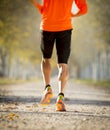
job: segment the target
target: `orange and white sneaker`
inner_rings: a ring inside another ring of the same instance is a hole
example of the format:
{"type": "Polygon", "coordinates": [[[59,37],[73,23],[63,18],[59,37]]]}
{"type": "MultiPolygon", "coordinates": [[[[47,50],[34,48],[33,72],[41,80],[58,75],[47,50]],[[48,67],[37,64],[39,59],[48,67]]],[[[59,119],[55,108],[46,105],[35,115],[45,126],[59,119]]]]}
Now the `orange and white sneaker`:
{"type": "Polygon", "coordinates": [[[46,87],[46,88],[43,93],[42,100],[41,98],[40,104],[43,106],[49,105],[50,102],[52,97],[53,97],[53,95],[52,90],[50,85],[49,85],[47,86],[46,87]]]}
{"type": "Polygon", "coordinates": [[[66,111],[65,105],[63,99],[64,101],[64,94],[62,93],[61,92],[58,96],[56,104],[56,111],[62,111],[60,112],[65,111],[66,111]]]}

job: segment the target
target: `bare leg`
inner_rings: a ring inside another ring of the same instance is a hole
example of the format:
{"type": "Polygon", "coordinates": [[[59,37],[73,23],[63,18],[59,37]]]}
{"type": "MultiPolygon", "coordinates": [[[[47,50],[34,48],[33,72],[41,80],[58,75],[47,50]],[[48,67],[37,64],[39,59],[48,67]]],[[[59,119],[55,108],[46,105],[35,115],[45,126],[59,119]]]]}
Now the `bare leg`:
{"type": "Polygon", "coordinates": [[[58,65],[59,71],[59,77],[58,75],[59,81],[59,93],[64,93],[65,87],[69,76],[68,69],[68,65],[63,63],[58,65]]]}
{"type": "Polygon", "coordinates": [[[56,110],[59,111],[66,111],[65,105],[63,101],[64,99],[64,92],[67,81],[69,76],[68,69],[68,65],[63,63],[58,65],[59,69],[59,93],[56,103],[56,110]]]}
{"type": "Polygon", "coordinates": [[[50,80],[51,72],[51,68],[50,59],[43,59],[41,65],[42,74],[43,74],[44,83],[45,87],[46,85],[50,84],[50,80]]]}
{"type": "Polygon", "coordinates": [[[52,96],[53,96],[52,91],[50,84],[51,69],[50,60],[51,59],[43,59],[41,64],[41,68],[43,76],[44,81],[45,89],[44,93],[43,93],[41,101],[40,100],[41,105],[48,105],[50,103],[52,96]]]}

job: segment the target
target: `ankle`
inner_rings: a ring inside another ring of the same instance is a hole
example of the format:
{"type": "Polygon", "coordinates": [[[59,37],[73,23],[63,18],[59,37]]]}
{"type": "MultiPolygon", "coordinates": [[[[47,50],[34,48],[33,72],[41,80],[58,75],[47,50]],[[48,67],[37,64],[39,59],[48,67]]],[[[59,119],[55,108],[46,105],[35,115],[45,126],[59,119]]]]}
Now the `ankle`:
{"type": "Polygon", "coordinates": [[[58,94],[57,102],[59,100],[64,100],[64,92],[63,94],[62,92],[58,94]]]}
{"type": "Polygon", "coordinates": [[[45,86],[45,90],[50,91],[48,90],[52,90],[51,87],[51,85],[49,84],[45,86]]]}
{"type": "Polygon", "coordinates": [[[61,92],[57,95],[60,96],[60,95],[64,97],[64,93],[62,92],[61,92]]]}

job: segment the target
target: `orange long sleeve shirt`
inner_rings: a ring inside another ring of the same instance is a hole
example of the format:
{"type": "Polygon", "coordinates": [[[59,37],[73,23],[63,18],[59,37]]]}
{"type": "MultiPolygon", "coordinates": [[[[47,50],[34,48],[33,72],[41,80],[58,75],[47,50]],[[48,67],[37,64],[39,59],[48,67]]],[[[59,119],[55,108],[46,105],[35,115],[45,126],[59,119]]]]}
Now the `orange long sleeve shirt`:
{"type": "Polygon", "coordinates": [[[41,21],[40,28],[41,30],[50,31],[61,31],[65,30],[72,29],[72,20],[71,22],[72,17],[71,12],[73,1],[75,1],[76,4],[79,9],[81,15],[82,14],[83,14],[87,12],[87,7],[86,0],[47,0],[43,0],[43,5],[37,4],[36,5],[36,6],[39,10],[42,15],[42,19],[41,21]]]}

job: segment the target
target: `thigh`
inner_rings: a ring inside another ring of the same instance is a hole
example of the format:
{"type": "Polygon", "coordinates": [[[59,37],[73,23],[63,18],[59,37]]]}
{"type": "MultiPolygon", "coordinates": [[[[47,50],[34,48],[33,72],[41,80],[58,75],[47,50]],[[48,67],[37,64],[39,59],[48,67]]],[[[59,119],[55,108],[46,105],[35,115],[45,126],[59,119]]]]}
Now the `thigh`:
{"type": "Polygon", "coordinates": [[[70,54],[71,44],[71,34],[72,30],[64,30],[66,31],[62,31],[57,33],[56,44],[57,53],[58,59],[58,63],[66,63],[67,65],[70,54]]]}
{"type": "Polygon", "coordinates": [[[54,32],[42,31],[41,34],[41,50],[44,58],[51,58],[54,44],[55,38],[55,33],[54,32]]]}

